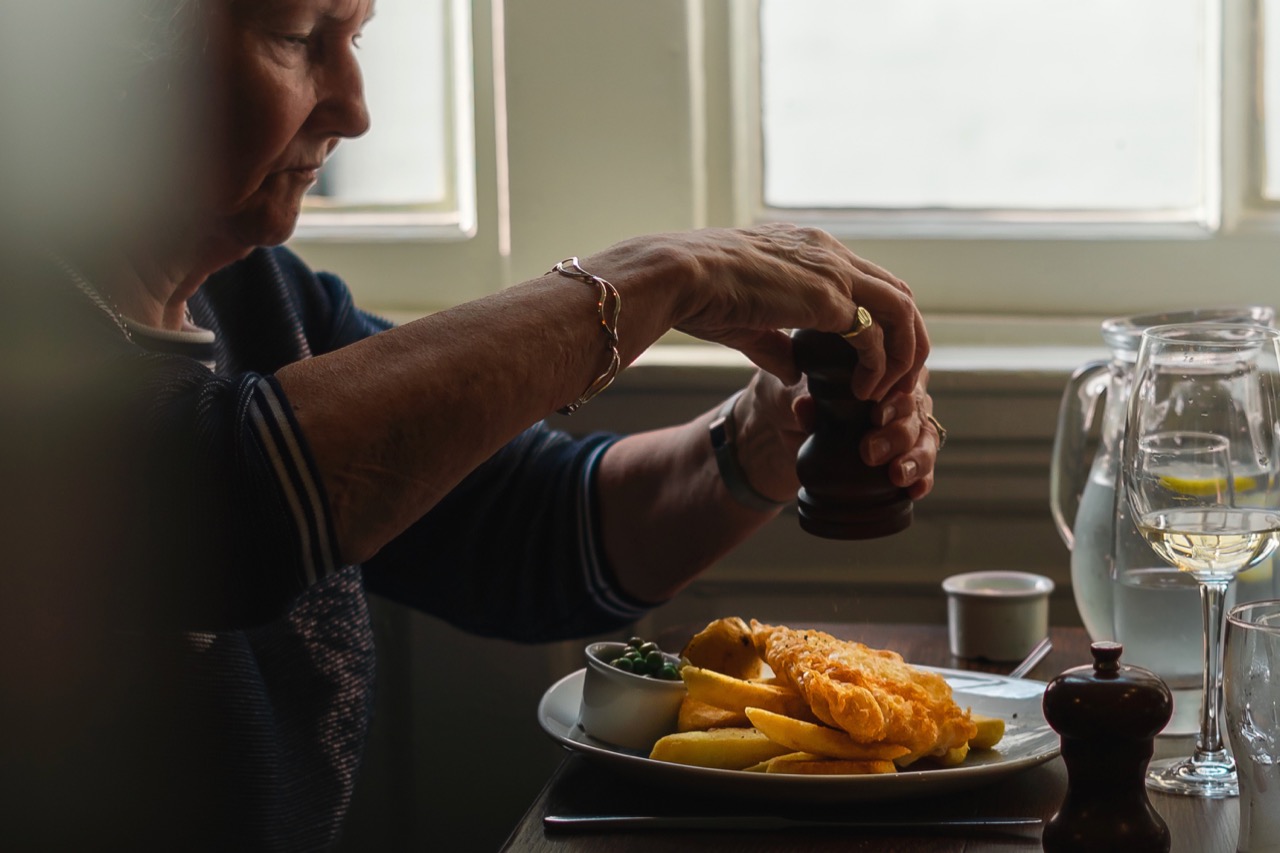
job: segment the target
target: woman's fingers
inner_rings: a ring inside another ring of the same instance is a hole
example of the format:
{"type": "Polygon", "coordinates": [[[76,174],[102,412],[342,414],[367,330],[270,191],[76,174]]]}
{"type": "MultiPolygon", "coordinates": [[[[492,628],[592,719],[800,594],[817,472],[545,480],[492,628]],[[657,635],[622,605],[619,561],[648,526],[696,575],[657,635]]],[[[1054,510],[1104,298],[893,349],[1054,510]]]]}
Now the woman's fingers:
{"type": "Polygon", "coordinates": [[[739,348],[756,364],[789,383],[797,376],[777,330],[804,328],[840,333],[852,328],[859,306],[868,309],[876,325],[852,340],[862,359],[852,386],[861,399],[880,399],[895,388],[911,389],[928,352],[928,337],[907,285],[878,266],[857,256],[827,232],[785,224],[770,224],[746,229],[717,229],[661,235],[624,242],[593,258],[618,286],[662,283],[672,291],[673,327],[700,338],[739,348]]]}
{"type": "Polygon", "coordinates": [[[867,431],[860,443],[860,455],[866,464],[876,466],[888,464],[917,447],[920,436],[922,419],[916,416],[916,405],[912,395],[896,391],[878,403],[872,410],[872,423],[883,421],[881,425],[867,431]]]}
{"type": "Polygon", "coordinates": [[[730,330],[720,335],[709,336],[705,339],[739,350],[755,365],[776,377],[784,384],[791,385],[802,377],[795,363],[789,335],[779,330],[770,329],[762,331],[742,330],[730,330]]]}
{"type": "Polygon", "coordinates": [[[873,407],[872,420],[880,426],[868,432],[861,442],[860,451],[863,460],[870,465],[888,465],[890,479],[894,484],[907,489],[912,499],[922,497],[931,491],[939,441],[936,430],[925,415],[932,410],[932,401],[925,389],[928,371],[922,371],[920,380],[911,393],[894,392],[873,407]]]}
{"type": "Polygon", "coordinates": [[[904,293],[908,296],[913,296],[911,289],[905,282],[888,271],[873,262],[858,255],[850,250],[846,249],[852,263],[860,270],[866,274],[889,283],[904,293]]]}
{"type": "Polygon", "coordinates": [[[854,373],[853,391],[861,399],[881,399],[894,390],[909,390],[914,387],[929,351],[929,340],[922,319],[909,300],[897,310],[881,313],[871,306],[871,300],[866,300],[862,304],[872,314],[873,326],[847,340],[859,352],[859,367],[854,373]],[[893,325],[887,328],[888,323],[881,321],[881,317],[888,317],[893,325]]]}
{"type": "Polygon", "coordinates": [[[846,339],[858,353],[858,361],[852,377],[852,390],[859,399],[876,399],[884,395],[880,393],[882,385],[888,384],[888,355],[885,350],[885,332],[881,326],[874,324],[854,337],[846,339]]]}
{"type": "Polygon", "coordinates": [[[880,399],[895,387],[906,390],[914,387],[920,369],[928,355],[929,343],[923,320],[913,300],[910,288],[902,281],[873,263],[855,254],[828,233],[818,231],[809,236],[817,247],[806,255],[806,268],[816,276],[848,276],[840,298],[848,300],[834,314],[848,318],[848,323],[832,328],[824,317],[810,327],[821,330],[843,332],[852,327],[859,307],[867,309],[873,319],[873,326],[849,341],[860,353],[860,367],[854,374],[853,391],[862,399],[880,399]]]}
{"type": "MultiPolygon", "coordinates": [[[[919,382],[909,391],[894,391],[871,407],[870,415],[872,426],[863,437],[858,449],[865,464],[885,467],[891,483],[906,490],[911,499],[922,498],[931,492],[934,482],[934,470],[939,447],[939,435],[927,416],[932,410],[932,399],[927,392],[928,370],[920,370],[919,382]]],[[[783,465],[787,470],[785,478],[776,474],[774,480],[794,477],[794,456],[804,438],[816,428],[817,403],[808,393],[806,383],[783,384],[773,377],[758,373],[749,387],[754,392],[750,399],[760,408],[754,416],[762,418],[780,432],[794,434],[783,465]]]]}

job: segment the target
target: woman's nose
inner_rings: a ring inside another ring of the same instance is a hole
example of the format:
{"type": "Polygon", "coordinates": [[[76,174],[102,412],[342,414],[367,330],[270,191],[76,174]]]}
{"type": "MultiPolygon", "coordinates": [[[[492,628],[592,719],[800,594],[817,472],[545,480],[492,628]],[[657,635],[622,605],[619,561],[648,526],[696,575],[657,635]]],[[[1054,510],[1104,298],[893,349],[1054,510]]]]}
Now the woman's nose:
{"type": "Polygon", "coordinates": [[[344,50],[332,58],[325,69],[322,94],[317,108],[326,132],[347,138],[357,137],[368,131],[370,124],[370,118],[365,98],[362,73],[353,50],[344,50]]]}

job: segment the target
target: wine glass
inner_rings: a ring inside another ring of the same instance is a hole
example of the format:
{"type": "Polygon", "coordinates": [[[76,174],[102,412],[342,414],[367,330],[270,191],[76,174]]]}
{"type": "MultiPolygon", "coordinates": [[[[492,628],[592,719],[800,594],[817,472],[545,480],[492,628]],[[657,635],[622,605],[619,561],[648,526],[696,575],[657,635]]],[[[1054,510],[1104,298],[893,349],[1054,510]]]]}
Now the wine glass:
{"type": "Polygon", "coordinates": [[[1280,384],[1280,332],[1266,327],[1191,324],[1153,327],[1144,332],[1137,359],[1122,454],[1123,488],[1136,525],[1153,550],[1164,560],[1195,578],[1201,594],[1203,639],[1203,691],[1199,734],[1193,755],[1151,763],[1146,785],[1164,792],[1216,798],[1238,795],[1235,765],[1223,742],[1221,725],[1223,604],[1235,575],[1269,557],[1280,539],[1280,450],[1277,446],[1278,409],[1277,389],[1280,384]]]}

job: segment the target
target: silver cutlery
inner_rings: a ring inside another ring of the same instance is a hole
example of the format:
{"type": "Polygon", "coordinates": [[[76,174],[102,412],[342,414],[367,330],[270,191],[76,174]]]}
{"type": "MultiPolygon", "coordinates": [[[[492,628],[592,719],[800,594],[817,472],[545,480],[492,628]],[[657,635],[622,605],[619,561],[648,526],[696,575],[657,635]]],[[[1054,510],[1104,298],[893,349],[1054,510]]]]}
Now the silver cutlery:
{"type": "Polygon", "coordinates": [[[1046,636],[1031,651],[1024,660],[1015,667],[1007,676],[1014,678],[1021,678],[1028,674],[1052,649],[1052,644],[1050,638],[1046,636]]]}
{"type": "Polygon", "coordinates": [[[544,829],[551,830],[599,831],[624,829],[635,830],[780,830],[815,829],[908,830],[975,829],[996,831],[1041,826],[1040,818],[1018,817],[883,819],[856,820],[840,819],[830,820],[761,815],[597,816],[576,816],[548,815],[543,818],[544,829]]]}

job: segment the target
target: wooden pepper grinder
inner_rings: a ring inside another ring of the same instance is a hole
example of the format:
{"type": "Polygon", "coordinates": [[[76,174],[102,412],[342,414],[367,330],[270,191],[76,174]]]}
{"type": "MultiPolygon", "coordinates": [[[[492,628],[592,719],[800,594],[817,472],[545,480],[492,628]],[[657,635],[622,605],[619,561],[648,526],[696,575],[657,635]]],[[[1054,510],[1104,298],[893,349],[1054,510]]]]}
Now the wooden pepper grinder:
{"type": "Polygon", "coordinates": [[[870,425],[871,403],[854,397],[850,384],[859,353],[837,334],[807,329],[792,332],[793,349],[797,364],[808,379],[808,388],[816,404],[816,429],[800,448],[797,459],[797,475],[802,485],[797,496],[801,527],[812,534],[833,539],[865,539],[889,535],[905,529],[912,522],[913,504],[906,491],[890,483],[887,466],[870,467],[861,460],[858,443],[870,425]]]}
{"type": "Polygon", "coordinates": [[[1043,850],[1050,853],[1071,851],[1141,853],[1168,853],[1171,841],[1167,826],[1148,801],[1144,776],[1154,748],[1154,737],[1170,720],[1173,699],[1165,683],[1148,670],[1119,664],[1122,646],[1113,642],[1095,642],[1091,647],[1094,663],[1065,671],[1048,684],[1043,699],[1044,718],[1061,737],[1061,753],[1068,772],[1068,787],[1061,807],[1045,826],[1042,837],[1043,850]]]}

